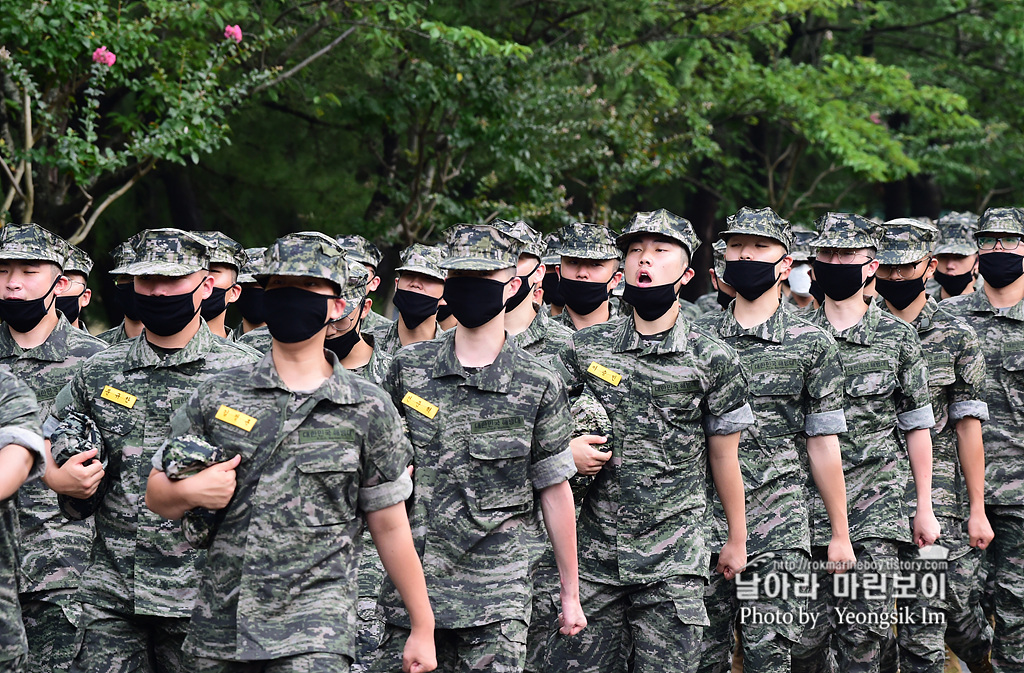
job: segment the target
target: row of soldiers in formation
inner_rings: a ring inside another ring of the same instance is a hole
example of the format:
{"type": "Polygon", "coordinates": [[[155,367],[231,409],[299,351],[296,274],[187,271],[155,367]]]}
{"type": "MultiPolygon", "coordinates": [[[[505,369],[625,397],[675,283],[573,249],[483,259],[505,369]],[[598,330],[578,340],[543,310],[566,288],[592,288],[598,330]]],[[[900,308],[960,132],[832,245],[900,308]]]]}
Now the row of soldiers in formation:
{"type": "Polygon", "coordinates": [[[396,321],[370,311],[380,254],[364,239],[303,232],[249,252],[221,233],[146,229],[118,248],[113,272],[126,319],[96,339],[77,326],[90,266],[78,250],[35,224],[0,229],[0,395],[0,611],[0,666],[6,670],[278,672],[370,670],[727,671],[738,632],[747,671],[941,671],[947,644],[972,670],[1024,671],[1024,434],[1024,212],[992,208],[979,219],[955,213],[935,226],[912,219],[877,224],[855,214],[827,213],[809,240],[769,209],[742,209],[727,219],[711,274],[717,293],[694,304],[677,300],[699,241],[688,221],[663,210],[636,214],[620,234],[585,222],[566,226],[547,242],[522,221],[454,227],[443,248],[414,245],[403,253],[395,288],[396,321]],[[947,549],[942,595],[897,591],[906,561],[937,540],[947,549]],[[872,592],[839,590],[832,573],[871,577],[872,592]],[[885,621],[897,604],[943,618],[885,621]],[[225,306],[237,301],[244,321],[233,333],[224,328],[225,306]],[[752,611],[775,619],[737,619],[752,611]]]}

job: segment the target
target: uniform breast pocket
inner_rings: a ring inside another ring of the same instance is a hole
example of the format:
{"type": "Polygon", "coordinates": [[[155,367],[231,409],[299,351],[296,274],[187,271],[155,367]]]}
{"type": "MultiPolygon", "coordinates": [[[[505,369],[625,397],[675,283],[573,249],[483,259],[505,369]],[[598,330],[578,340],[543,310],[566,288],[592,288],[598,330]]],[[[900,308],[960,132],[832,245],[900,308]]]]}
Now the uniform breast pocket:
{"type": "Polygon", "coordinates": [[[757,419],[757,430],[761,437],[774,437],[790,435],[802,431],[805,424],[804,410],[800,399],[804,389],[804,380],[801,372],[763,372],[749,378],[750,392],[752,396],[751,405],[757,419]]]}
{"type": "Polygon", "coordinates": [[[92,415],[97,425],[103,432],[121,436],[129,434],[136,425],[136,413],[130,409],[104,402],[102,406],[97,405],[92,415]]]}
{"type": "MultiPolygon", "coordinates": [[[[1012,349],[1004,345],[1002,355],[1002,367],[1004,371],[1004,381],[1003,388],[1009,399],[1011,409],[1017,419],[1024,417],[1024,350],[1012,349]]],[[[1013,345],[1024,349],[1024,344],[1017,343],[1013,345]]]]}
{"type": "Polygon", "coordinates": [[[478,507],[482,510],[508,509],[517,510],[528,510],[533,498],[532,486],[529,475],[530,459],[530,445],[522,440],[506,436],[491,438],[475,438],[469,449],[469,454],[472,458],[471,479],[478,507]]]}
{"type": "Polygon", "coordinates": [[[417,412],[414,411],[409,413],[405,416],[405,420],[408,437],[413,446],[419,448],[426,446],[432,443],[436,436],[438,431],[438,423],[417,412]]]}
{"type": "Polygon", "coordinates": [[[703,397],[703,392],[698,381],[685,381],[654,384],[651,391],[652,399],[662,421],[674,426],[686,427],[700,420],[702,415],[701,404],[703,397]]]}
{"type": "Polygon", "coordinates": [[[359,486],[358,464],[354,452],[344,450],[335,443],[318,450],[296,457],[298,474],[300,503],[300,518],[307,526],[326,526],[348,522],[355,518],[357,513],[359,486]]]}
{"type": "Polygon", "coordinates": [[[895,389],[896,382],[893,372],[886,370],[878,371],[864,371],[848,377],[846,381],[846,392],[848,396],[856,398],[877,397],[890,396],[895,389]]]}

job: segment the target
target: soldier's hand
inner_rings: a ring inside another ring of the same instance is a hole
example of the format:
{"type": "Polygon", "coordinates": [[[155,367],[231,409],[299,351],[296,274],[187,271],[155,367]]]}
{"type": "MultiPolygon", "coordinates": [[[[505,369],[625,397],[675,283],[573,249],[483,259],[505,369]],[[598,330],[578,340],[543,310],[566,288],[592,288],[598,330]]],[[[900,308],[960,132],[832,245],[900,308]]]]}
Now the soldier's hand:
{"type": "Polygon", "coordinates": [[[938,539],[940,535],[940,527],[938,522],[931,510],[922,511],[919,507],[913,522],[913,529],[914,541],[918,547],[924,547],[935,543],[938,539]]]}
{"type": "Polygon", "coordinates": [[[234,493],[236,485],[236,474],[235,470],[241,459],[241,455],[236,455],[232,459],[213,465],[186,479],[182,480],[182,484],[187,484],[189,495],[188,499],[192,507],[201,507],[211,510],[218,510],[226,507],[234,493]]]}
{"type": "Polygon", "coordinates": [[[559,630],[562,635],[569,636],[576,635],[586,627],[587,621],[581,606],[578,594],[573,596],[561,595],[562,611],[558,614],[559,630]]]}
{"type": "Polygon", "coordinates": [[[829,573],[842,574],[854,567],[856,560],[851,541],[847,538],[839,538],[833,537],[830,542],[828,549],[828,563],[827,568],[829,573]]]}
{"type": "Polygon", "coordinates": [[[968,530],[970,545],[979,549],[986,549],[994,537],[994,532],[986,515],[983,509],[977,513],[971,513],[968,519],[968,530]]]}
{"type": "Polygon", "coordinates": [[[432,629],[428,629],[424,631],[413,629],[407,639],[403,652],[403,660],[402,669],[404,673],[426,673],[437,668],[435,645],[432,629]]]}
{"type": "Polygon", "coordinates": [[[578,473],[585,476],[592,476],[597,474],[612,455],[611,451],[601,451],[592,446],[607,443],[607,437],[596,435],[582,435],[571,440],[569,444],[578,473]]]}
{"type": "Polygon", "coordinates": [[[79,499],[85,499],[91,497],[97,490],[104,475],[104,471],[99,461],[93,460],[97,454],[97,450],[93,449],[75,455],[66,461],[63,466],[58,467],[54,464],[49,464],[44,476],[44,481],[49,488],[59,494],[79,499]]]}
{"type": "Polygon", "coordinates": [[[716,568],[716,572],[723,574],[726,580],[733,580],[739,570],[743,568],[746,564],[747,560],[745,541],[729,540],[723,545],[716,568]]]}

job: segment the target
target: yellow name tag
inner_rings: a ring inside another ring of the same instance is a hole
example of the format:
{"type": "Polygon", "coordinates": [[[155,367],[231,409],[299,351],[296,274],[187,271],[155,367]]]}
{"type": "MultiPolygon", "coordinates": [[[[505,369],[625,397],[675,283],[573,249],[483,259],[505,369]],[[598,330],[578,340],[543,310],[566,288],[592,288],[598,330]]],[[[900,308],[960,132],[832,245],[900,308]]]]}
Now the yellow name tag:
{"type": "Polygon", "coordinates": [[[130,409],[136,404],[137,397],[109,386],[104,386],[101,394],[101,398],[115,403],[130,409]]]}
{"type": "Polygon", "coordinates": [[[592,362],[588,368],[587,372],[609,383],[614,386],[618,385],[622,378],[621,375],[601,365],[596,362],[592,362]]]}
{"type": "Polygon", "coordinates": [[[221,404],[215,416],[216,419],[249,432],[254,426],[258,419],[221,404]]]}
{"type": "Polygon", "coordinates": [[[408,391],[401,401],[406,405],[432,420],[439,411],[439,407],[428,402],[422,398],[408,391]]]}

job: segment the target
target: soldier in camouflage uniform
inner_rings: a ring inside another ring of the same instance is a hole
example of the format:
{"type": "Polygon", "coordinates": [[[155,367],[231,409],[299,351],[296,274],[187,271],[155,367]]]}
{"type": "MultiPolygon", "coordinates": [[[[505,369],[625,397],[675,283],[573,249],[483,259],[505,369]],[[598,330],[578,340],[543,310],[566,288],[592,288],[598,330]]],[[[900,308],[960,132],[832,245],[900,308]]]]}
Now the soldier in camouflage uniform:
{"type": "Polygon", "coordinates": [[[263,305],[263,289],[256,281],[254,274],[258,273],[266,248],[262,247],[245,248],[246,259],[238,274],[237,281],[240,288],[240,292],[235,304],[242,316],[242,320],[234,329],[232,333],[232,340],[237,340],[243,335],[265,325],[265,311],[263,305]]]}
{"type": "Polygon", "coordinates": [[[934,275],[927,283],[926,292],[940,300],[971,293],[980,287],[978,268],[978,249],[974,237],[974,232],[979,218],[975,213],[954,211],[940,218],[937,223],[939,231],[938,243],[935,247],[934,252],[937,265],[934,275]]]}
{"type": "Polygon", "coordinates": [[[19,487],[42,476],[46,466],[44,442],[42,438],[39,409],[33,394],[26,384],[17,378],[5,367],[0,367],[0,670],[11,673],[22,673],[28,653],[28,647],[18,598],[19,552],[18,524],[15,504],[19,487]]]}
{"type": "Polygon", "coordinates": [[[812,311],[817,308],[816,301],[810,291],[811,278],[810,272],[814,257],[814,252],[809,243],[815,236],[814,231],[793,230],[794,243],[791,252],[794,262],[788,278],[783,287],[786,301],[794,308],[798,310],[812,311]]]}
{"type": "Polygon", "coordinates": [[[214,280],[214,287],[211,296],[203,300],[200,312],[208,327],[215,336],[230,340],[234,338],[233,331],[228,329],[225,323],[227,307],[237,301],[241,293],[241,287],[238,282],[241,270],[248,260],[248,256],[242,245],[233,239],[218,231],[196,232],[203,237],[216,243],[210,252],[210,266],[209,271],[214,280]]]}
{"type": "MultiPolygon", "coordinates": [[[[73,327],[56,309],[53,292],[66,292],[71,282],[60,274],[70,251],[66,242],[37,225],[10,225],[0,228],[0,315],[7,321],[0,328],[0,361],[33,389],[44,419],[50,412],[58,392],[69,380],[84,360],[107,347],[104,343],[73,327]],[[35,305],[37,310],[28,313],[25,309],[35,305]]],[[[99,480],[98,467],[83,465],[91,456],[83,456],[60,468],[50,463],[44,479],[22,487],[18,497],[21,568],[20,596],[30,649],[27,670],[48,673],[67,670],[75,651],[75,637],[82,610],[74,598],[92,539],[92,522],[67,521],[60,515],[54,490],[72,486],[80,476],[88,479],[87,490],[94,490],[99,480]]]]}
{"type": "MultiPolygon", "coordinates": [[[[344,235],[336,238],[345,250],[349,259],[363,265],[368,274],[368,280],[366,284],[366,294],[377,291],[382,278],[376,273],[383,256],[380,250],[372,243],[360,235],[344,235]]],[[[376,312],[369,312],[363,320],[362,331],[366,333],[387,328],[392,321],[376,312]]],[[[372,299],[367,298],[368,305],[372,307],[372,299]]]]}
{"type": "Polygon", "coordinates": [[[133,260],[122,272],[134,277],[137,309],[146,329],[141,337],[117,343],[84,363],[56,399],[55,414],[62,420],[74,411],[96,422],[110,458],[108,491],[95,513],[95,532],[90,563],[83,574],[77,598],[84,604],[81,648],[70,670],[82,673],[109,671],[184,671],[190,669],[180,650],[198,585],[195,566],[201,555],[189,547],[177,522],[163,520],[144,506],[145,479],[153,456],[168,433],[170,417],[200,383],[226,369],[256,361],[258,352],[213,336],[199,314],[201,301],[212,293],[213,280],[207,273],[211,243],[197,235],[174,229],[158,229],[141,232],[133,260]]]}
{"type": "Polygon", "coordinates": [[[825,573],[829,528],[820,493],[812,488],[812,555],[818,583],[817,595],[810,598],[809,614],[817,619],[793,652],[794,670],[821,670],[828,658],[830,636],[834,636],[840,671],[878,671],[881,647],[891,629],[878,615],[892,611],[899,544],[913,542],[920,546],[932,544],[940,533],[931,505],[931,451],[930,428],[935,424],[927,382],[927,369],[915,331],[907,324],[863,300],[862,289],[879,264],[874,257],[882,231],[879,225],[858,215],[827,213],[818,219],[814,273],[827,297],[823,306],[809,316],[809,321],[825,330],[838,344],[845,374],[847,432],[839,435],[845,477],[850,535],[858,562],[852,579],[837,575],[832,582],[825,573]],[[918,506],[911,531],[905,494],[912,471],[918,506]],[[873,582],[875,589],[867,591],[862,583],[873,582]],[[842,615],[861,615],[857,618],[840,620],[842,615]],[[897,439],[896,432],[904,433],[904,442],[897,439]],[[854,585],[862,590],[845,590],[854,585]]]}
{"type": "Polygon", "coordinates": [[[172,519],[197,506],[219,511],[220,522],[207,556],[184,650],[196,657],[196,673],[239,673],[261,669],[281,673],[346,673],[354,654],[357,570],[363,516],[384,553],[385,564],[397,579],[414,624],[406,655],[424,671],[434,668],[432,617],[421,568],[410,536],[404,502],[413,489],[407,468],[413,454],[392,401],[376,387],[347,371],[324,345],[327,322],[354,310],[338,291],[348,286],[348,263],[341,245],[320,233],[306,232],[280,237],[268,251],[260,279],[264,285],[273,350],[254,365],[239,366],[207,379],[171,419],[171,437],[198,437],[218,447],[228,459],[184,480],[172,481],[162,472],[162,455],[173,439],[153,458],[147,493],[149,506],[172,519]]]}
{"type": "MultiPolygon", "coordinates": [[[[984,454],[982,442],[982,422],[989,418],[984,396],[985,364],[977,334],[962,318],[955,317],[925,293],[925,282],[932,276],[937,264],[930,251],[938,233],[935,227],[907,218],[886,222],[878,253],[877,287],[883,300],[880,306],[916,328],[929,371],[929,383],[933,412],[937,422],[931,431],[933,451],[932,506],[941,527],[941,544],[948,549],[945,596],[927,597],[918,591],[908,599],[897,601],[916,615],[943,612],[945,618],[898,624],[900,670],[906,673],[942,673],[945,663],[945,640],[956,654],[973,668],[986,658],[991,645],[991,630],[982,613],[977,588],[977,575],[983,551],[994,535],[984,511],[984,454]]],[[[918,550],[908,545],[900,548],[902,568],[912,568],[918,550]]],[[[913,516],[915,494],[908,489],[907,498],[913,516]]]]}
{"type": "Polygon", "coordinates": [[[544,251],[541,260],[545,267],[545,274],[541,285],[543,293],[544,311],[548,315],[552,317],[556,316],[564,310],[564,300],[559,289],[559,278],[557,269],[560,259],[558,252],[560,244],[556,235],[552,233],[544,236],[544,251]]]}
{"type": "Polygon", "coordinates": [[[111,252],[114,266],[110,272],[114,279],[118,302],[124,314],[124,318],[120,325],[99,334],[98,338],[110,345],[139,336],[143,328],[143,323],[139,320],[135,305],[134,280],[131,276],[124,273],[124,268],[134,260],[136,244],[140,235],[136,234],[127,241],[123,242],[111,252]]]}
{"type": "Polygon", "coordinates": [[[701,315],[709,314],[716,315],[725,310],[736,296],[736,291],[724,281],[722,277],[725,269],[725,259],[724,255],[726,246],[724,240],[716,240],[713,244],[713,265],[709,272],[709,276],[711,281],[712,291],[698,298],[696,305],[701,315]]]}
{"type": "Polygon", "coordinates": [[[991,561],[994,585],[995,626],[991,662],[994,671],[1020,671],[1024,666],[1024,599],[1020,593],[1024,583],[1024,525],[1024,435],[1021,430],[1024,425],[1024,247],[1020,244],[1024,233],[1024,211],[1012,208],[993,208],[984,212],[974,237],[979,247],[979,271],[985,282],[983,290],[944,301],[940,306],[963,318],[972,326],[979,337],[987,368],[985,395],[990,417],[983,430],[986,465],[986,501],[988,518],[996,535],[987,552],[991,561]]]}
{"type": "Polygon", "coordinates": [[[664,210],[636,214],[616,241],[625,252],[626,299],[634,314],[576,332],[556,363],[573,396],[593,395],[605,409],[612,425],[610,438],[583,434],[569,444],[578,457],[595,444],[605,444],[612,457],[601,462],[576,459],[582,475],[597,475],[583,498],[578,524],[581,550],[581,593],[590,624],[577,639],[551,636],[551,670],[621,671],[628,665],[637,672],[697,670],[701,636],[707,620],[703,597],[711,551],[708,544],[712,520],[705,482],[713,478],[728,518],[728,541],[721,551],[719,569],[729,580],[746,562],[743,486],[737,456],[740,432],[753,423],[744,377],[735,351],[719,339],[693,326],[679,311],[678,289],[694,276],[688,262],[699,242],[689,222],[664,210]]]}
{"type": "Polygon", "coordinates": [[[93,267],[93,262],[86,252],[75,246],[68,244],[70,251],[65,260],[63,272],[70,282],[70,286],[63,295],[57,297],[56,306],[74,328],[88,332],[86,325],[80,318],[81,310],[88,306],[91,300],[92,292],[87,285],[89,275],[93,267]]]}
{"type": "MultiPolygon", "coordinates": [[[[738,599],[739,580],[736,585],[714,572],[704,598],[711,626],[704,633],[701,671],[720,673],[731,670],[733,628],[742,607],[764,614],[797,616],[807,602],[796,593],[798,569],[807,567],[810,556],[810,509],[805,486],[812,476],[822,494],[831,524],[828,560],[842,569],[855,561],[848,530],[843,470],[837,434],[845,431],[843,370],[836,342],[822,330],[795,315],[780,299],[780,284],[788,277],[793,238],[790,224],[769,208],[754,210],[745,207],[727,219],[727,229],[721,235],[726,244],[724,277],[738,293],[730,308],[718,314],[710,314],[697,323],[736,349],[747,382],[756,423],[741,437],[739,456],[746,497],[747,551],[751,558],[766,555],[773,559],[739,576],[753,587],[753,598],[738,599]],[[772,573],[789,589],[779,592],[769,591],[772,573]]],[[[740,617],[745,668],[753,671],[787,673],[791,670],[791,648],[799,639],[799,623],[767,623],[740,617]]],[[[724,532],[724,515],[716,498],[716,532],[724,532]]],[[[712,570],[719,559],[712,555],[712,570]]]]}
{"type": "Polygon", "coordinates": [[[622,279],[622,273],[618,270],[622,252],[616,247],[613,232],[600,225],[577,222],[563,227],[555,234],[559,242],[558,290],[565,302],[565,309],[556,318],[556,322],[574,331],[584,327],[606,322],[618,316],[609,298],[612,291],[622,279]]]}
{"type": "Polygon", "coordinates": [[[367,366],[373,354],[374,337],[362,333],[365,318],[371,312],[370,305],[371,300],[367,297],[369,275],[364,265],[349,258],[347,283],[339,296],[346,301],[346,310],[343,316],[328,325],[325,348],[334,352],[345,369],[364,377],[368,374],[367,366]]]}
{"type": "MultiPolygon", "coordinates": [[[[531,571],[540,543],[538,505],[554,549],[561,580],[562,633],[576,633],[587,624],[579,605],[574,509],[568,479],[575,471],[568,445],[571,424],[565,390],[557,376],[505,336],[503,306],[520,288],[515,269],[523,244],[491,226],[460,225],[449,233],[448,255],[441,263],[448,271],[444,295],[460,325],[438,338],[408,346],[397,353],[383,385],[404,416],[414,451],[414,490],[410,503],[410,519],[435,612],[439,669],[451,672],[485,668],[496,673],[509,673],[523,670],[532,597],[531,571]]],[[[397,602],[391,580],[387,580],[379,600],[388,625],[372,671],[391,673],[399,669],[401,646],[408,633],[408,618],[397,602]]]]}
{"type": "Polygon", "coordinates": [[[368,365],[368,378],[378,384],[384,379],[393,358],[400,348],[422,341],[438,338],[444,333],[436,319],[437,303],[444,290],[445,273],[440,264],[444,255],[440,247],[415,244],[401,252],[401,264],[397,269],[395,304],[399,311],[399,318],[372,333],[374,340],[374,352],[368,365]]]}

